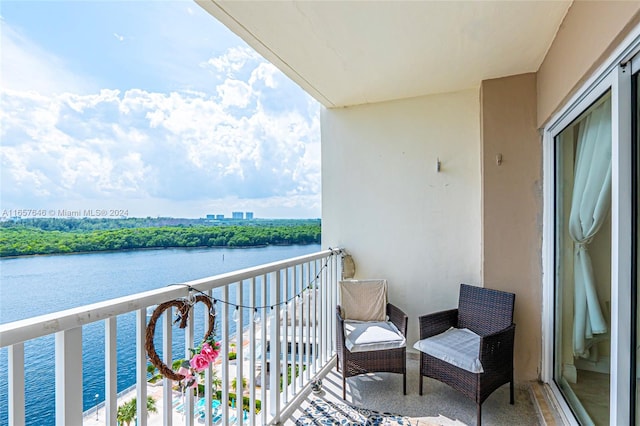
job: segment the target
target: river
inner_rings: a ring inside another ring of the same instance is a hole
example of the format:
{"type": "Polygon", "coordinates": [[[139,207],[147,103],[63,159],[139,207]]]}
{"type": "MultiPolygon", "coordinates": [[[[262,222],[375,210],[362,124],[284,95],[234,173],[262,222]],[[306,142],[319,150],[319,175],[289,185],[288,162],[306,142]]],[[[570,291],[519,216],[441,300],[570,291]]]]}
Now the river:
{"type": "MultiPolygon", "coordinates": [[[[270,246],[262,248],[227,249],[170,249],[27,257],[0,260],[0,323],[5,323],[102,301],[166,286],[298,256],[319,251],[320,244],[291,246],[270,246]]],[[[54,339],[52,335],[25,343],[26,425],[55,425],[54,339]]],[[[83,327],[83,405],[85,410],[104,399],[104,354],[102,350],[92,351],[93,347],[104,348],[104,322],[96,322],[83,327]]],[[[118,391],[123,390],[135,383],[135,358],[132,350],[125,348],[124,342],[135,340],[134,313],[118,318],[118,391]]],[[[0,349],[0,425],[8,425],[7,348],[0,349]]],[[[177,329],[174,338],[174,353],[181,353],[182,339],[177,329]]],[[[202,324],[196,324],[196,336],[202,324]]]]}

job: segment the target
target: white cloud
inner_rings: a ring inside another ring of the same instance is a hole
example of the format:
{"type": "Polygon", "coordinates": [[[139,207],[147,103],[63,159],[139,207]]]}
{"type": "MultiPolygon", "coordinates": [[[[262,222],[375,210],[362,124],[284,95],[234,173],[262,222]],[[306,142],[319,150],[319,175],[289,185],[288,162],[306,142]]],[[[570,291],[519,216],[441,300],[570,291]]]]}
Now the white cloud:
{"type": "Polygon", "coordinates": [[[249,80],[249,84],[253,86],[258,82],[262,82],[265,86],[272,89],[277,87],[277,83],[275,78],[276,74],[280,74],[280,71],[273,65],[269,63],[264,62],[259,64],[257,68],[252,71],[251,76],[249,80]]]}
{"type": "Polygon", "coordinates": [[[238,80],[228,79],[222,84],[217,87],[217,92],[223,107],[233,106],[241,108],[248,106],[251,100],[251,87],[246,83],[238,80]]]}
{"type": "Polygon", "coordinates": [[[114,32],[113,35],[118,41],[123,42],[125,39],[125,37],[119,34],[114,32]]]}
{"type": "Polygon", "coordinates": [[[276,89],[287,80],[274,68],[244,49],[231,49],[222,56],[209,61],[229,70],[251,76],[248,82],[229,77],[221,80],[210,95],[195,91],[160,93],[134,89],[123,91],[105,89],[89,94],[71,93],[44,95],[14,90],[2,90],[4,108],[0,115],[3,145],[0,149],[3,206],[25,209],[26,202],[48,208],[56,203],[68,203],[59,208],[70,208],[84,200],[98,200],[124,207],[136,205],[140,215],[202,216],[207,213],[242,209],[255,212],[263,217],[320,217],[320,169],[319,106],[305,94],[297,92],[298,99],[282,103],[276,89]]]}
{"type": "Polygon", "coordinates": [[[241,47],[241,46],[229,48],[223,55],[211,58],[202,66],[206,67],[209,66],[214,68],[215,73],[226,76],[232,76],[243,69],[248,63],[258,61],[263,61],[261,57],[253,50],[248,47],[241,47]]]}

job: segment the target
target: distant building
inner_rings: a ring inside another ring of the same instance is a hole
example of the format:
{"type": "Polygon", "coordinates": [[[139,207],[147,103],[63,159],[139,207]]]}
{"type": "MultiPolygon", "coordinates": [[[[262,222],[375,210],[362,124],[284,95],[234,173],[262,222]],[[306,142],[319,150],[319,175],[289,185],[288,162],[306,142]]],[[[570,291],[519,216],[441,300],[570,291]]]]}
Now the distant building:
{"type": "Polygon", "coordinates": [[[254,213],[252,212],[246,212],[245,214],[245,218],[249,220],[249,219],[253,219],[254,215],[254,213]]]}
{"type": "Polygon", "coordinates": [[[232,219],[243,219],[244,217],[244,213],[242,212],[232,212],[232,219]]]}
{"type": "Polygon", "coordinates": [[[216,220],[223,220],[224,218],[224,214],[217,214],[215,217],[216,220]]]}
{"type": "Polygon", "coordinates": [[[215,219],[215,215],[211,214],[207,214],[206,217],[207,220],[211,220],[215,219]]]}

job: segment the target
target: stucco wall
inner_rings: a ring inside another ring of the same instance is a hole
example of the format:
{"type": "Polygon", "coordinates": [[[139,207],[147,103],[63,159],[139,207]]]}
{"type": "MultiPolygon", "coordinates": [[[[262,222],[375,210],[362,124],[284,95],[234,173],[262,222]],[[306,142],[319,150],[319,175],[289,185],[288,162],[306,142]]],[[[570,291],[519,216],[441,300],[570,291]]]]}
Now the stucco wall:
{"type": "Polygon", "coordinates": [[[598,1],[576,0],[569,9],[547,54],[538,72],[537,85],[538,92],[537,119],[538,127],[542,127],[555,111],[564,105],[580,84],[586,80],[622,40],[629,30],[640,22],[640,1],[598,1]]]}
{"type": "Polygon", "coordinates": [[[542,225],[542,148],[540,136],[536,129],[536,74],[526,74],[506,78],[484,81],[481,88],[482,131],[482,172],[483,286],[516,293],[515,321],[516,325],[515,362],[516,381],[537,379],[541,356],[541,308],[542,286],[541,267],[542,225]],[[503,162],[498,166],[496,158],[499,154],[503,162]]]}
{"type": "Polygon", "coordinates": [[[460,282],[480,285],[480,230],[481,222],[480,199],[480,159],[479,96],[478,89],[459,92],[341,109],[322,110],[322,187],[323,247],[344,247],[354,256],[358,278],[387,278],[390,285],[390,301],[404,309],[409,316],[408,341],[410,348],[418,338],[418,315],[456,306],[460,282]],[[440,173],[435,170],[438,156],[442,165],[440,173]]]}

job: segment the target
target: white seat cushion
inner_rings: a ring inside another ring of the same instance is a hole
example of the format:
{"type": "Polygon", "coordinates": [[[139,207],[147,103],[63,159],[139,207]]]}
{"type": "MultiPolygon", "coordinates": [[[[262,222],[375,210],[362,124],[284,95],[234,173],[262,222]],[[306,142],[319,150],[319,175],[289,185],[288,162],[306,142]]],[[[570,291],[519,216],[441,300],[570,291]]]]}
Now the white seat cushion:
{"type": "Polygon", "coordinates": [[[414,348],[453,365],[473,373],[483,373],[484,371],[481,363],[479,359],[480,336],[465,328],[461,329],[452,328],[440,334],[419,341],[414,344],[414,348]]]}
{"type": "Polygon", "coordinates": [[[360,352],[391,349],[402,348],[407,344],[405,338],[402,334],[392,322],[374,322],[344,321],[345,345],[348,350],[352,352],[360,352]]]}

